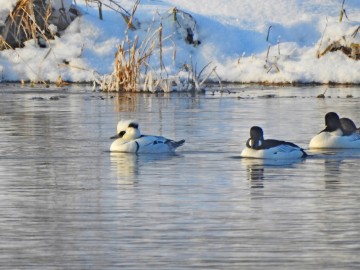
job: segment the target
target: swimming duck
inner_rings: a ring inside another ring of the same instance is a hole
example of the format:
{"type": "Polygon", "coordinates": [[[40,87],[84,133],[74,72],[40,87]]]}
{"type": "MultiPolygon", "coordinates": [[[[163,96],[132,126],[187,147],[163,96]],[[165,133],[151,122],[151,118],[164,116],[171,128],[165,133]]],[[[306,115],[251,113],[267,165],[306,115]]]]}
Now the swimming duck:
{"type": "Polygon", "coordinates": [[[271,139],[264,139],[263,131],[261,127],[253,126],[250,130],[250,137],[246,143],[246,147],[241,153],[241,157],[255,158],[264,159],[272,159],[276,160],[285,159],[296,159],[305,158],[307,155],[305,151],[301,148],[295,144],[290,142],[282,141],[271,139]]]}
{"type": "Polygon", "coordinates": [[[355,124],[351,119],[347,118],[340,118],[341,125],[343,129],[346,133],[350,134],[354,132],[359,133],[360,135],[360,128],[357,128],[355,124]]]}
{"type": "Polygon", "coordinates": [[[185,140],[176,141],[166,138],[162,136],[146,135],[141,135],[138,123],[135,121],[120,121],[117,126],[117,134],[110,139],[117,139],[110,145],[110,151],[113,152],[145,153],[174,153],[177,148],[185,143],[185,140]]]}
{"type": "Polygon", "coordinates": [[[309,144],[309,148],[347,148],[349,149],[360,148],[360,134],[353,130],[352,124],[348,121],[344,120],[340,121],[338,114],[334,112],[330,112],[325,115],[325,129],[323,130],[312,138],[309,144]]]}

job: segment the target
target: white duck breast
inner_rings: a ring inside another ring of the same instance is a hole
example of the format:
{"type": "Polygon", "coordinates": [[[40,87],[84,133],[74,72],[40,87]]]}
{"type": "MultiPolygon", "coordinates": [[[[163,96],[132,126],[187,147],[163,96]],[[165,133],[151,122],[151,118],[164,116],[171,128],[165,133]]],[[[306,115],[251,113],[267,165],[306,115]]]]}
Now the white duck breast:
{"type": "Polygon", "coordinates": [[[125,141],[120,138],[116,140],[111,144],[110,149],[111,152],[120,152],[135,153],[138,151],[139,147],[138,143],[134,141],[128,142],[129,141],[125,141]]]}
{"type": "Polygon", "coordinates": [[[281,145],[276,146],[266,149],[255,149],[246,147],[241,153],[241,157],[251,158],[266,159],[284,160],[291,159],[296,159],[303,158],[304,156],[304,151],[300,148],[285,144],[281,144],[281,145]]]}
{"type": "Polygon", "coordinates": [[[331,132],[323,131],[312,138],[309,144],[309,148],[332,148],[359,149],[360,147],[360,134],[359,134],[355,132],[353,134],[349,135],[339,135],[339,132],[331,132]]]}

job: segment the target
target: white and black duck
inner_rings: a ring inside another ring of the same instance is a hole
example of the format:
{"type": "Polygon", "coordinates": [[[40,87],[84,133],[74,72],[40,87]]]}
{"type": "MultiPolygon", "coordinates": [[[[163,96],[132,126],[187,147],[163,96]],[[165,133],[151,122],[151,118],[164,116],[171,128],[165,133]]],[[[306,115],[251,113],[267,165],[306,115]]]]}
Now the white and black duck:
{"type": "Polygon", "coordinates": [[[241,157],[252,158],[264,159],[285,160],[283,159],[291,160],[303,158],[307,156],[306,152],[301,148],[295,144],[290,142],[272,139],[264,139],[264,136],[262,128],[257,126],[253,126],[250,130],[250,137],[246,143],[246,147],[241,153],[241,157]]]}
{"type": "Polygon", "coordinates": [[[162,136],[150,135],[142,135],[140,131],[138,123],[135,121],[128,120],[126,121],[119,121],[117,128],[117,134],[110,138],[116,140],[111,144],[110,149],[111,152],[117,152],[140,153],[174,153],[176,149],[185,143],[185,140],[176,141],[166,138],[162,136]]]}

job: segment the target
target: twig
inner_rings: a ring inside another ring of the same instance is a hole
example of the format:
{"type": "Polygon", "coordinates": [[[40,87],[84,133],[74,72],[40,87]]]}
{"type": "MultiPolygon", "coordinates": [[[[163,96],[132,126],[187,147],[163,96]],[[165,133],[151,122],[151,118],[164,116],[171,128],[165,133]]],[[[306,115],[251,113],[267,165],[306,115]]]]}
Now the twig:
{"type": "Polygon", "coordinates": [[[270,25],[268,29],[266,40],[268,43],[269,41],[269,39],[270,31],[272,27],[272,25],[270,25]]]}
{"type": "Polygon", "coordinates": [[[344,6],[345,0],[343,0],[341,8],[340,13],[339,21],[342,22],[342,20],[345,10],[344,11],[344,6]]]}
{"type": "Polygon", "coordinates": [[[320,40],[319,46],[317,52],[317,57],[318,59],[321,55],[320,51],[320,47],[321,47],[325,32],[327,28],[328,22],[327,16],[326,18],[326,24],[322,34],[322,36],[320,40]]]}

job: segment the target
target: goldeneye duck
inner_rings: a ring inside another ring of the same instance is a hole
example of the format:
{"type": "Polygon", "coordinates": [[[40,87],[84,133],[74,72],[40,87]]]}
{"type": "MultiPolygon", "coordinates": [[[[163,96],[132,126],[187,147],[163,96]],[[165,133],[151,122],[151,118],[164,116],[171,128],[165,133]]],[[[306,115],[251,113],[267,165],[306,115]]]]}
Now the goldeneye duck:
{"type": "Polygon", "coordinates": [[[271,139],[264,139],[263,131],[261,127],[253,126],[250,130],[250,137],[246,143],[246,148],[241,151],[241,157],[251,158],[268,159],[280,160],[283,159],[296,159],[305,158],[307,155],[305,151],[294,143],[283,141],[271,139]]]}
{"type": "Polygon", "coordinates": [[[343,117],[344,118],[340,118],[340,122],[343,130],[347,133],[350,134],[354,132],[359,133],[360,135],[360,128],[357,128],[355,124],[351,119],[343,117]]]}
{"type": "Polygon", "coordinates": [[[111,137],[111,139],[117,139],[110,145],[110,151],[113,152],[143,153],[174,153],[176,149],[185,143],[185,140],[176,141],[166,138],[162,136],[148,135],[141,135],[138,123],[134,121],[120,121],[117,126],[118,135],[111,137]],[[128,126],[125,128],[126,124],[128,126]]]}
{"type": "Polygon", "coordinates": [[[333,112],[330,112],[325,115],[325,129],[316,135],[310,140],[309,147],[312,148],[345,148],[349,149],[360,148],[360,134],[355,131],[351,128],[352,124],[345,120],[341,121],[337,113],[333,112]]]}

